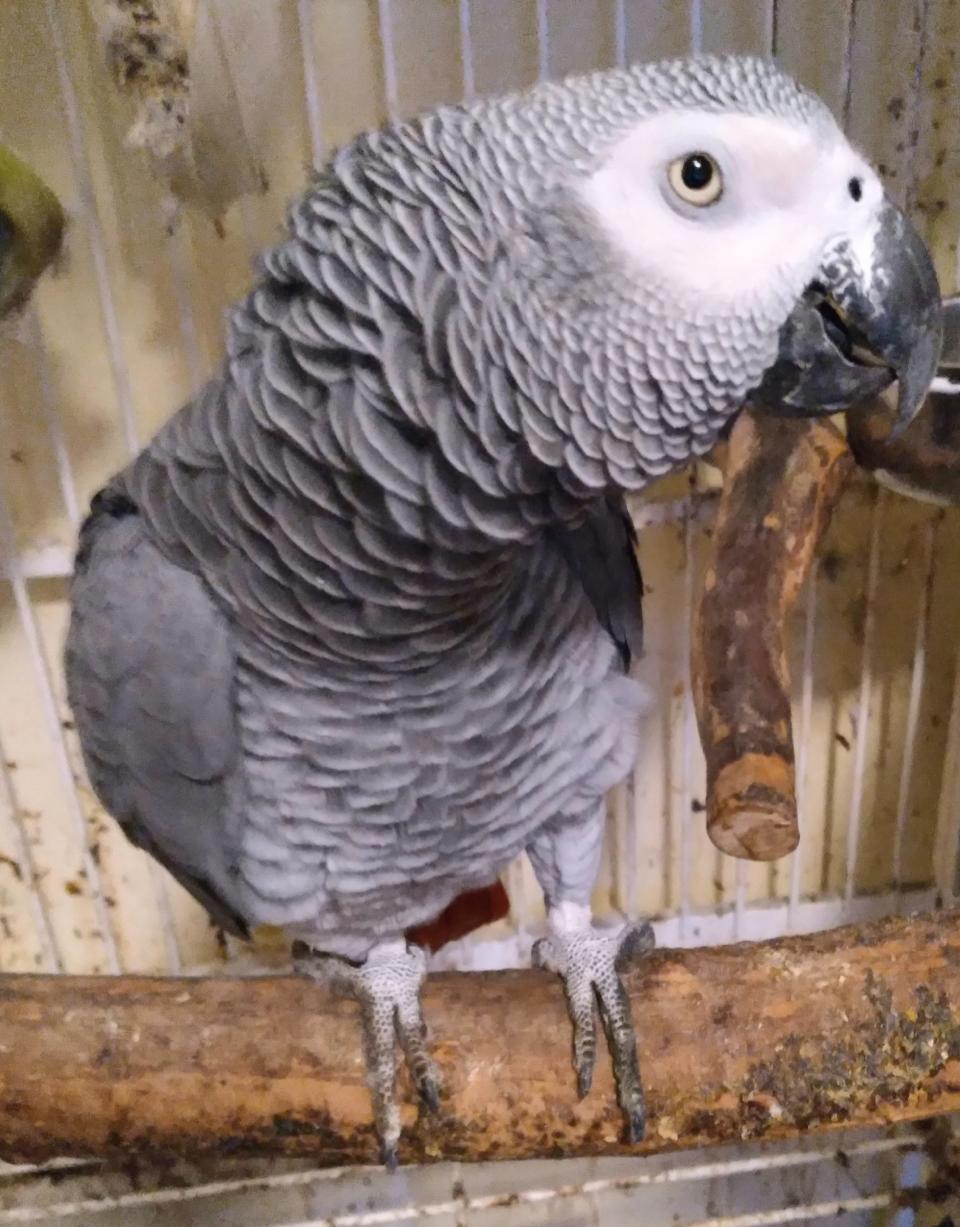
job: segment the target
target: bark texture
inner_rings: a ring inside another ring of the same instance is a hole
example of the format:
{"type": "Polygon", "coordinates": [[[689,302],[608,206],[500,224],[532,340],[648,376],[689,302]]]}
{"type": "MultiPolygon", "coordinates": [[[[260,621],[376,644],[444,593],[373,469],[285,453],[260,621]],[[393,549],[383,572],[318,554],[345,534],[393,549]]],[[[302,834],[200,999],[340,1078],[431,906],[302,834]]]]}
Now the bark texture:
{"type": "Polygon", "coordinates": [[[745,411],[735,421],[723,463],[725,479],[702,586],[696,598],[691,661],[694,699],[707,768],[707,831],[713,843],[727,855],[759,861],[771,861],[792,852],[799,843],[788,669],[785,639],[789,616],[853,461],[843,436],[830,421],[774,418],[745,411]]]}
{"type": "MultiPolygon", "coordinates": [[[[126,1157],[137,1155],[262,1153],[310,1156],[321,1164],[376,1161],[355,1005],[297,978],[179,979],[20,976],[0,978],[0,1157],[33,1162],[59,1155],[126,1157]]],[[[651,1117],[641,1153],[748,1138],[782,1137],[837,1125],[879,1124],[960,1109],[960,911],[751,945],[653,953],[627,975],[651,1117]]],[[[626,1153],[608,1060],[601,1055],[593,1092],[578,1103],[570,1059],[570,1030],[559,980],[542,971],[431,976],[423,1000],[444,1088],[441,1114],[418,1121],[408,1107],[401,1160],[508,1158],[626,1153]]]]}

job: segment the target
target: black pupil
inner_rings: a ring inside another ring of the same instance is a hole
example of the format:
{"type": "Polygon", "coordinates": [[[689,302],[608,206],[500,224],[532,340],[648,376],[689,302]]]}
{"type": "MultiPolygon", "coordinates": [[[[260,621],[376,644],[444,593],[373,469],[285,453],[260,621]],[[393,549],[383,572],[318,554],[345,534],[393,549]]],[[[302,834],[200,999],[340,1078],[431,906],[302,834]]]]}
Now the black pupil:
{"type": "Polygon", "coordinates": [[[681,176],[683,184],[692,191],[699,191],[708,186],[713,176],[713,162],[704,154],[693,154],[686,158],[682,167],[681,176]]]}
{"type": "Polygon", "coordinates": [[[857,177],[849,179],[848,187],[849,193],[852,199],[856,202],[860,201],[862,194],[862,181],[857,177]]]}

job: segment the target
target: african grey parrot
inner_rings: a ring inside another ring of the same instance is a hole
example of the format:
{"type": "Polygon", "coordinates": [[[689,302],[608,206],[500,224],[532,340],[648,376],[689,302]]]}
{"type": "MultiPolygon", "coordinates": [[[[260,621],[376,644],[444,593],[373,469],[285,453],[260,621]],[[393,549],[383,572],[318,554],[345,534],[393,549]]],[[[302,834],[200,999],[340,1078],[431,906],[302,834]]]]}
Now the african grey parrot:
{"type": "Polygon", "coordinates": [[[78,550],[66,660],[70,696],[93,787],[133,841],[151,852],[233,933],[267,921],[301,942],[300,968],[360,1000],[377,1128],[386,1160],[395,1160],[394,1044],[398,1037],[425,1105],[438,1099],[419,1001],[426,957],[401,936],[526,850],[547,899],[549,927],[536,961],[562,975],[574,1024],[574,1058],[582,1094],[590,1087],[597,996],[631,1138],[641,1136],[645,1119],[633,1029],[617,961],[648,943],[649,926],[594,930],[589,909],[604,824],[604,796],[633,763],[642,691],[624,670],[640,642],[640,582],[622,496],[708,450],[746,398],[792,414],[840,410],[900,376],[899,417],[909,420],[930,381],[939,343],[939,289],[926,249],[822,104],[767,61],[704,57],[612,71],[435,112],[358,137],[334,156],[291,210],[286,238],[266,255],[258,284],[231,316],[225,367],[93,501],[78,550]]]}

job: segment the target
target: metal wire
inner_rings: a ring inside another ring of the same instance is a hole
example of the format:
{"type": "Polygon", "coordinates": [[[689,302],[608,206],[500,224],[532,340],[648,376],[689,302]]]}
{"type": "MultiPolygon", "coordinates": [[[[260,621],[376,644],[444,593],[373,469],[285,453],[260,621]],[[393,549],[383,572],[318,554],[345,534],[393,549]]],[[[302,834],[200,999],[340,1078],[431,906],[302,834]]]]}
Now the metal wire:
{"type": "Polygon", "coordinates": [[[926,668],[926,651],[930,620],[934,566],[934,553],[939,521],[930,521],[922,528],[922,568],[923,580],[917,616],[912,668],[905,729],[892,858],[892,882],[897,889],[903,884],[903,845],[909,814],[909,807],[919,721],[926,668]]]}
{"type": "Polygon", "coordinates": [[[394,36],[392,0],[378,0],[378,26],[382,52],[382,63],[384,83],[384,100],[388,118],[393,122],[400,117],[397,61],[394,36]]]}
{"type": "Polygon", "coordinates": [[[138,431],[129,374],[123,349],[122,336],[111,283],[105,240],[96,201],[89,161],[84,120],[70,71],[62,27],[63,13],[56,0],[44,0],[51,45],[55,55],[59,88],[63,105],[72,164],[95,271],[101,315],[122,430],[128,452],[134,455],[139,447],[138,431]]]}
{"type": "Polygon", "coordinates": [[[622,68],[626,66],[627,62],[626,46],[627,42],[627,23],[626,0],[616,0],[614,11],[614,43],[615,65],[622,68]]]}
{"type": "Polygon", "coordinates": [[[808,828],[811,816],[808,798],[807,779],[812,721],[814,656],[818,578],[818,567],[815,562],[808,578],[805,607],[800,714],[800,725],[796,742],[796,762],[795,775],[798,810],[798,821],[801,834],[800,842],[791,859],[788,912],[788,928],[792,931],[800,896],[803,862],[803,831],[808,828]]]}
{"type": "Polygon", "coordinates": [[[835,1218],[860,1211],[886,1208],[894,1204],[894,1195],[890,1193],[881,1193],[869,1196],[840,1199],[803,1206],[787,1207],[774,1210],[731,1216],[717,1217],[685,1225],[683,1227],[773,1227],[778,1224],[814,1221],[818,1219],[835,1218]]]}
{"type": "Polygon", "coordinates": [[[80,512],[72,464],[70,459],[56,395],[51,382],[48,357],[42,341],[42,335],[35,305],[31,304],[26,311],[25,324],[28,341],[35,362],[40,388],[40,403],[45,429],[53,453],[58,485],[65,510],[70,523],[75,527],[80,521],[80,512]]]}
{"type": "MultiPolygon", "coordinates": [[[[525,1196],[521,1194],[500,1194],[494,1196],[462,1199],[421,1207],[408,1206],[401,1210],[379,1210],[309,1219],[282,1225],[282,1227],[389,1227],[393,1224],[414,1222],[449,1216],[456,1213],[498,1209],[503,1207],[557,1201],[575,1197],[591,1196],[585,1187],[576,1186],[566,1189],[537,1191],[544,1196],[525,1196]]],[[[894,1204],[894,1193],[883,1193],[870,1196],[841,1199],[804,1206],[784,1208],[735,1216],[715,1217],[686,1224],[682,1227],[774,1227],[778,1224],[805,1222],[848,1214],[861,1210],[880,1209],[894,1204]]]]}
{"type": "Polygon", "coordinates": [[[703,49],[703,40],[704,27],[703,16],[703,6],[704,0],[690,0],[689,21],[689,47],[692,54],[700,54],[703,49]]]}
{"type": "Polygon", "coordinates": [[[298,27],[302,56],[306,110],[310,135],[313,164],[316,168],[322,164],[325,154],[319,81],[315,53],[314,2],[310,0],[297,0],[298,27]]]}
{"type": "Polygon", "coordinates": [[[60,973],[63,969],[63,963],[44,895],[40,888],[37,870],[30,843],[22,824],[22,816],[2,739],[0,739],[0,795],[3,799],[0,809],[0,813],[9,814],[9,836],[18,872],[23,880],[29,899],[29,907],[41,950],[42,970],[60,973]]]}
{"type": "Polygon", "coordinates": [[[178,318],[180,336],[190,381],[190,395],[194,394],[202,387],[208,375],[201,353],[195,314],[189,290],[188,262],[186,256],[187,236],[184,225],[176,225],[168,235],[167,248],[178,318]]]}
{"type": "Polygon", "coordinates": [[[26,582],[19,571],[12,520],[5,496],[0,487],[0,557],[5,556],[7,568],[15,603],[25,638],[38,689],[52,750],[65,792],[68,811],[74,826],[82,866],[103,942],[107,969],[115,973],[120,970],[117,946],[104,896],[100,871],[90,849],[90,835],[85,813],[80,800],[59,713],[55,689],[26,582]]]}
{"type": "Polygon", "coordinates": [[[476,91],[474,55],[472,41],[472,21],[471,0],[459,0],[458,16],[459,20],[460,48],[462,71],[462,94],[464,101],[470,102],[474,99],[476,91]]]}
{"type": "Polygon", "coordinates": [[[694,537],[693,516],[686,514],[683,521],[684,566],[683,627],[682,638],[684,657],[682,672],[683,684],[681,699],[681,759],[680,814],[677,833],[679,844],[678,907],[681,935],[685,941],[689,933],[690,901],[690,874],[692,807],[692,763],[695,720],[692,693],[691,656],[692,636],[692,611],[694,596],[694,537]]]}
{"type": "MultiPolygon", "coordinates": [[[[433,1218],[456,1213],[489,1210],[508,1205],[541,1205],[577,1197],[587,1197],[669,1185],[704,1182],[721,1178],[804,1168],[837,1161],[834,1149],[810,1149],[758,1154],[740,1159],[724,1159],[698,1164],[682,1162],[673,1167],[637,1171],[575,1183],[514,1191],[504,1194],[465,1195],[440,1202],[347,1213],[285,1226],[289,1227],[372,1227],[433,1218]]],[[[56,1203],[41,1207],[17,1207],[0,1211],[0,1224],[42,1222],[55,1216],[61,1218],[173,1204],[187,1204],[226,1194],[273,1191],[341,1180],[348,1175],[362,1175],[364,1168],[315,1169],[216,1181],[185,1187],[173,1187],[56,1203]]],[[[922,1142],[921,1135],[911,1132],[892,1137],[867,1139],[844,1147],[845,1160],[914,1151],[922,1142]]],[[[371,1176],[379,1175],[379,1169],[369,1169],[371,1176]]],[[[828,1204],[851,1205],[849,1201],[828,1204]]]]}
{"type": "Polygon", "coordinates": [[[946,904],[955,901],[958,889],[958,857],[960,853],[960,654],[955,661],[949,724],[937,814],[937,826],[934,842],[932,871],[939,893],[946,904]]]}
{"type": "Polygon", "coordinates": [[[872,509],[867,573],[865,589],[865,612],[863,630],[861,675],[855,727],[853,781],[849,811],[847,834],[844,897],[849,901],[855,893],[860,830],[862,817],[868,735],[873,684],[873,649],[876,597],[879,569],[880,535],[886,502],[886,492],[878,487],[872,509]]]}
{"type": "Polygon", "coordinates": [[[550,75],[550,43],[549,20],[549,0],[537,0],[536,7],[536,19],[538,62],[538,79],[542,81],[547,80],[550,75]]]}

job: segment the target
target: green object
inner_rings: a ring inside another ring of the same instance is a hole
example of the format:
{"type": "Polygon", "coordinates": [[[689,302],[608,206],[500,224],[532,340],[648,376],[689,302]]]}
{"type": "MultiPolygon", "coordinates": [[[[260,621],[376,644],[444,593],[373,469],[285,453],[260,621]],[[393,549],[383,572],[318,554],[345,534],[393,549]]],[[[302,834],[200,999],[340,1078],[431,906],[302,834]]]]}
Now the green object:
{"type": "Polygon", "coordinates": [[[8,314],[26,301],[40,275],[55,259],[61,247],[65,218],[58,198],[30,167],[8,148],[0,144],[0,317],[8,314]]]}

